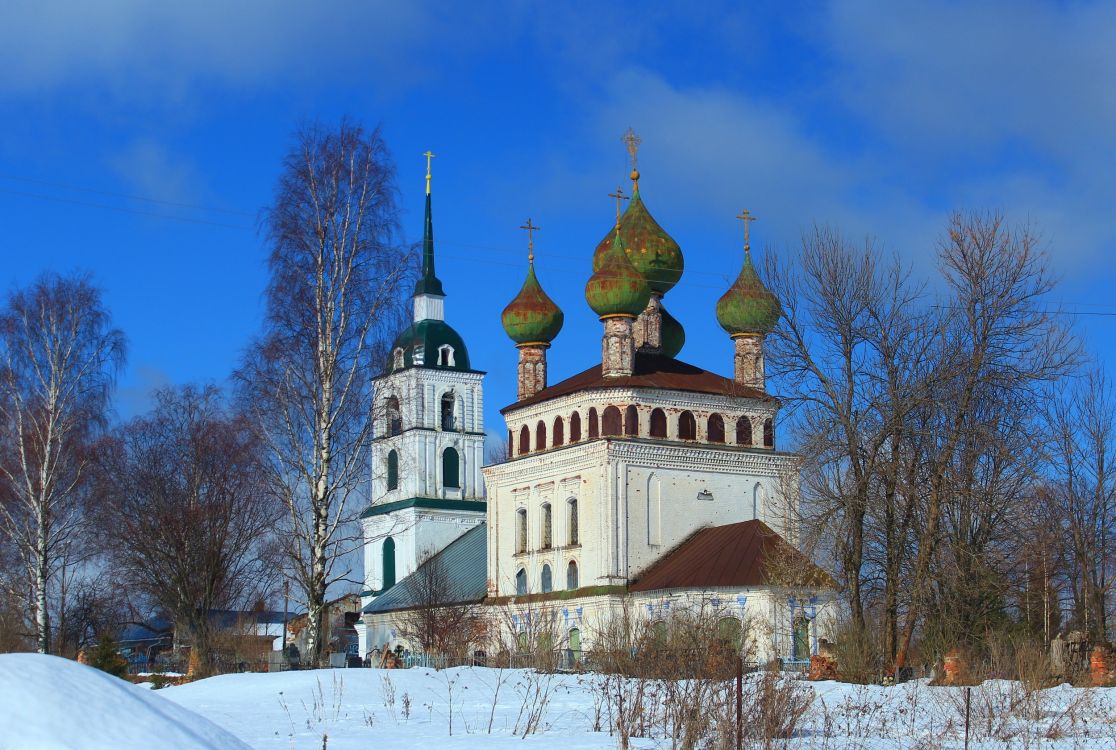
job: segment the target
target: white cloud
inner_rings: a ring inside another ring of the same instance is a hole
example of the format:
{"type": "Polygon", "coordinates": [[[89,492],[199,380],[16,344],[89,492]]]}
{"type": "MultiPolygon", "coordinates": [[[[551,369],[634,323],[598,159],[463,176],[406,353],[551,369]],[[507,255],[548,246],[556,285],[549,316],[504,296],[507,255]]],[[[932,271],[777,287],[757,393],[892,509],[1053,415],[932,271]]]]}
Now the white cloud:
{"type": "Polygon", "coordinates": [[[198,202],[198,193],[202,189],[201,182],[194,164],[191,160],[173,153],[155,140],[146,138],[134,141],[120,152],[110,157],[109,164],[119,177],[126,182],[130,190],[142,197],[178,203],[198,202]]]}
{"type": "Polygon", "coordinates": [[[423,3],[343,0],[327,3],[308,3],[295,0],[248,0],[232,3],[215,0],[194,0],[190,2],[149,2],[145,0],[115,0],[109,3],[15,0],[0,8],[0,91],[31,94],[64,85],[112,81],[125,88],[180,88],[202,79],[233,85],[277,84],[276,75],[299,76],[337,70],[366,60],[401,73],[409,66],[393,64],[401,59],[419,66],[422,56],[414,52],[421,35],[438,21],[423,3]]]}

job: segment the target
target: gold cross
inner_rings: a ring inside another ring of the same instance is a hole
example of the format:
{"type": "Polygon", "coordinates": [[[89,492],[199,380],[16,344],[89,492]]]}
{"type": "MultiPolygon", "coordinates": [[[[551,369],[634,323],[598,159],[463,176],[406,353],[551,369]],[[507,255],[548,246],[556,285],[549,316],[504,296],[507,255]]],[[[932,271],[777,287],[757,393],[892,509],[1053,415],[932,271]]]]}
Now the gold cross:
{"type": "Polygon", "coordinates": [[[532,224],[532,220],[528,218],[525,224],[519,228],[528,231],[529,243],[529,263],[533,264],[534,255],[533,252],[533,231],[539,231],[541,228],[532,224]]]}
{"type": "Polygon", "coordinates": [[[745,209],[735,217],[741,220],[744,224],[744,246],[746,251],[750,250],[749,237],[749,224],[757,218],[752,215],[749,210],[745,209]]]}
{"type": "Polygon", "coordinates": [[[615,198],[617,203],[616,214],[617,226],[619,226],[621,214],[621,201],[628,199],[627,196],[623,196],[622,187],[618,186],[616,192],[609,194],[609,197],[615,198]]]}
{"type": "Polygon", "coordinates": [[[422,155],[426,157],[426,194],[430,195],[431,181],[431,161],[436,155],[429,150],[428,150],[422,155]]]}
{"type": "Polygon", "coordinates": [[[630,126],[622,138],[625,143],[630,157],[633,171],[637,169],[637,152],[642,140],[634,131],[630,126]]]}

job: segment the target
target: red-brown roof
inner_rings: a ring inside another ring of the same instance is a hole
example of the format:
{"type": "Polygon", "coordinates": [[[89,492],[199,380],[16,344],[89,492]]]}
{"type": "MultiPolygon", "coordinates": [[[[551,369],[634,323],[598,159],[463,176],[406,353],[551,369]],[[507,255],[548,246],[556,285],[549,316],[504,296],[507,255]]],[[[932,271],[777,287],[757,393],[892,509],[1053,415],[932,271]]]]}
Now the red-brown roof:
{"type": "Polygon", "coordinates": [[[717,587],[746,587],[770,585],[833,587],[834,583],[831,577],[761,521],[750,521],[701,529],[652,566],[629,587],[629,591],[648,591],[686,588],[699,590],[717,587]]]}
{"type": "Polygon", "coordinates": [[[733,380],[666,356],[643,353],[636,353],[632,376],[604,377],[599,364],[545,389],[532,396],[505,407],[501,413],[579,391],[618,387],[643,388],[653,388],[768,400],[774,400],[772,396],[758,389],[738,384],[733,380]]]}

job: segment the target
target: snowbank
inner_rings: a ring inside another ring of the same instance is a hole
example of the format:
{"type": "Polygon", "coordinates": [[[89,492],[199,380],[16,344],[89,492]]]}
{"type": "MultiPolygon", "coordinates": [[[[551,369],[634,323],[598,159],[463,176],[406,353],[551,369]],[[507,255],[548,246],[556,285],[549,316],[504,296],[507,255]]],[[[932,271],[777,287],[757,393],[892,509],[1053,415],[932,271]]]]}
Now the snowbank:
{"type": "Polygon", "coordinates": [[[149,690],[138,687],[98,670],[66,659],[36,654],[0,654],[0,750],[108,749],[121,750],[171,748],[178,750],[243,750],[250,747],[205,718],[149,690]]]}

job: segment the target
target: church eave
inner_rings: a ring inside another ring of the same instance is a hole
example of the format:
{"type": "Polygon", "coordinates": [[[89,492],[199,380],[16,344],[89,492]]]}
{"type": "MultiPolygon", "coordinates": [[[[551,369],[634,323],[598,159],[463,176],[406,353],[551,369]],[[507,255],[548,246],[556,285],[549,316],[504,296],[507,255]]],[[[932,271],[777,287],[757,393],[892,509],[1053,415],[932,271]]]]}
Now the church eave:
{"type": "Polygon", "coordinates": [[[361,519],[385,514],[404,509],[413,508],[454,511],[467,511],[486,512],[486,501],[472,500],[457,500],[423,497],[413,497],[407,499],[386,503],[370,505],[360,516],[361,519]]]}

